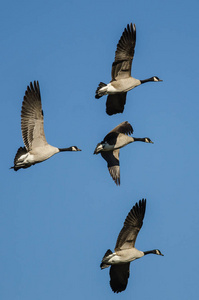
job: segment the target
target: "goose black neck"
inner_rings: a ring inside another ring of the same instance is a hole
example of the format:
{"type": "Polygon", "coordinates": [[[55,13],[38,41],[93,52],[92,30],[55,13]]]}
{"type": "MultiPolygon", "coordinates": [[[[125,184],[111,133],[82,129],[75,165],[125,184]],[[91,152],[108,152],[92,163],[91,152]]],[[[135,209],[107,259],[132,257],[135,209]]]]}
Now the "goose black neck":
{"type": "Polygon", "coordinates": [[[138,141],[145,142],[145,138],[137,138],[133,137],[134,141],[138,141]]]}
{"type": "Polygon", "coordinates": [[[72,151],[72,147],[68,147],[70,148],[58,148],[60,152],[68,151],[72,151]]]}
{"type": "Polygon", "coordinates": [[[143,255],[152,254],[156,254],[156,250],[151,250],[149,251],[142,252],[145,254],[143,255]]]}
{"type": "Polygon", "coordinates": [[[154,78],[152,77],[144,80],[140,80],[141,84],[148,82],[154,81],[154,78]]]}

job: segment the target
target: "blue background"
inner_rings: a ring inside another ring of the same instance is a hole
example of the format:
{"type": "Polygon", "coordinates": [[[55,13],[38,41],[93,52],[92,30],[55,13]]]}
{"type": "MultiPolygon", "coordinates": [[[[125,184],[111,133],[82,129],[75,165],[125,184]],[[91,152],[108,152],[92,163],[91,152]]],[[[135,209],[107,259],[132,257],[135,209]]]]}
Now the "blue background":
{"type": "Polygon", "coordinates": [[[198,299],[199,202],[198,167],[199,136],[198,115],[199,107],[198,100],[199,2],[195,0],[187,1],[91,1],[12,1],[1,2],[0,19],[0,53],[1,111],[0,125],[1,131],[1,145],[0,266],[0,296],[1,300],[88,299],[142,299],[180,300],[198,299]],[[42,163],[25,170],[9,171],[18,147],[23,146],[20,125],[20,114],[22,101],[27,85],[37,79],[40,84],[44,117],[44,126],[47,142],[58,147],[78,146],[84,151],[76,153],[61,153],[42,163]],[[141,198],[147,198],[147,207],[144,223],[136,242],[136,247],[140,250],[160,249],[165,257],[151,255],[131,263],[131,273],[126,291],[116,296],[110,289],[108,269],[100,271],[99,265],[106,250],[114,248],[117,237],[127,214],[134,204],[141,198]],[[98,100],[93,97],[99,81],[109,82],[111,78],[111,65],[113,61],[117,43],[125,27],[129,22],[136,23],[137,37],[132,73],[135,78],[144,79],[155,75],[163,79],[163,83],[148,83],[129,92],[124,113],[110,117],[105,114],[105,97],[98,100]],[[135,143],[121,149],[121,187],[116,186],[109,175],[105,161],[99,156],[93,155],[94,148],[110,130],[123,121],[128,121],[133,125],[135,137],[150,137],[155,144],[135,143]]]}

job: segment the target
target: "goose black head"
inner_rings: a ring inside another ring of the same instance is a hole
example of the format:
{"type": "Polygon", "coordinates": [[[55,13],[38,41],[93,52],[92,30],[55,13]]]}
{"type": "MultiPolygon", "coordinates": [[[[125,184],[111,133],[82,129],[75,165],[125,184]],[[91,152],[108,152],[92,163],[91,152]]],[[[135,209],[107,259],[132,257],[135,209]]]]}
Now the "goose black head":
{"type": "Polygon", "coordinates": [[[101,152],[103,150],[104,146],[102,142],[100,143],[98,143],[95,149],[93,154],[97,154],[101,152]]]}
{"type": "Polygon", "coordinates": [[[164,256],[161,252],[161,251],[157,249],[153,251],[155,251],[155,254],[159,255],[164,256]]]}
{"type": "Polygon", "coordinates": [[[150,138],[146,137],[145,138],[145,142],[148,143],[152,143],[153,145],[153,143],[150,138]]]}
{"type": "Polygon", "coordinates": [[[72,146],[71,149],[71,151],[83,151],[80,149],[76,146],[72,146]]]}
{"type": "Polygon", "coordinates": [[[152,77],[153,81],[159,82],[157,81],[164,81],[160,79],[156,76],[154,76],[152,77]]]}

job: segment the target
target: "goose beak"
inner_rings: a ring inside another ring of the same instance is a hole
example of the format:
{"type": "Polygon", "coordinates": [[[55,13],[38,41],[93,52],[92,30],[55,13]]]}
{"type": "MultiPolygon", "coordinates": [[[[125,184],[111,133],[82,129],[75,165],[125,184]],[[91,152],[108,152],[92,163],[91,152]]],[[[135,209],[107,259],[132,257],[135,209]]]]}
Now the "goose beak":
{"type": "Polygon", "coordinates": [[[150,143],[154,144],[154,142],[150,141],[150,143]]]}
{"type": "Polygon", "coordinates": [[[95,149],[93,154],[98,154],[99,152],[99,151],[96,146],[96,149],[95,149]]]}
{"type": "Polygon", "coordinates": [[[76,151],[83,151],[80,149],[78,147],[76,151]]]}
{"type": "Polygon", "coordinates": [[[93,154],[97,154],[103,149],[103,145],[100,143],[98,144],[97,145],[95,149],[93,154]]]}
{"type": "Polygon", "coordinates": [[[160,82],[163,82],[163,80],[159,79],[160,82]]]}

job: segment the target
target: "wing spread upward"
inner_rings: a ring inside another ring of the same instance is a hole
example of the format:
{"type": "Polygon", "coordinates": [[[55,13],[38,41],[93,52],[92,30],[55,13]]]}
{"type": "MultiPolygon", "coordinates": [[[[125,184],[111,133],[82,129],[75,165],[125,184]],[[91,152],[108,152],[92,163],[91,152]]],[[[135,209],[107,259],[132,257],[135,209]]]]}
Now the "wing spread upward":
{"type": "Polygon", "coordinates": [[[127,263],[123,264],[111,265],[110,270],[110,285],[112,290],[117,293],[121,292],[125,290],[128,282],[128,280],[130,273],[129,266],[130,268],[130,263],[127,263]]]}
{"type": "Polygon", "coordinates": [[[39,146],[43,146],[47,144],[47,143],[44,132],[43,123],[43,113],[42,109],[40,92],[39,83],[34,81],[34,86],[31,81],[29,86],[28,86],[26,91],[25,94],[22,106],[21,115],[21,125],[22,135],[25,146],[27,150],[28,151],[39,146]]]}
{"type": "Polygon", "coordinates": [[[119,157],[119,148],[118,150],[110,151],[102,151],[101,154],[102,156],[107,162],[108,169],[110,174],[114,181],[115,181],[116,185],[120,185],[120,174],[119,157]]]}
{"type": "Polygon", "coordinates": [[[126,103],[126,92],[123,93],[111,94],[108,95],[106,103],[106,113],[109,115],[117,114],[118,113],[122,113],[124,111],[124,107],[126,103]]]}
{"type": "Polygon", "coordinates": [[[134,51],[136,40],[136,28],[134,23],[132,26],[132,22],[130,25],[128,24],[123,33],[117,45],[117,48],[115,54],[115,59],[112,65],[112,81],[124,78],[130,77],[131,75],[131,70],[132,62],[134,55],[134,51]]]}
{"type": "Polygon", "coordinates": [[[134,247],[137,236],[142,226],[145,213],[146,205],[146,199],[145,199],[140,200],[138,204],[137,202],[130,211],[125,220],[124,225],[121,231],[120,232],[116,243],[115,250],[116,251],[124,249],[128,249],[134,247]]]}
{"type": "Polygon", "coordinates": [[[118,137],[118,133],[120,133],[124,134],[129,135],[133,133],[133,129],[131,125],[128,121],[125,121],[123,122],[118,125],[113,129],[105,136],[104,141],[109,140],[111,136],[112,136],[115,132],[118,137]]]}

